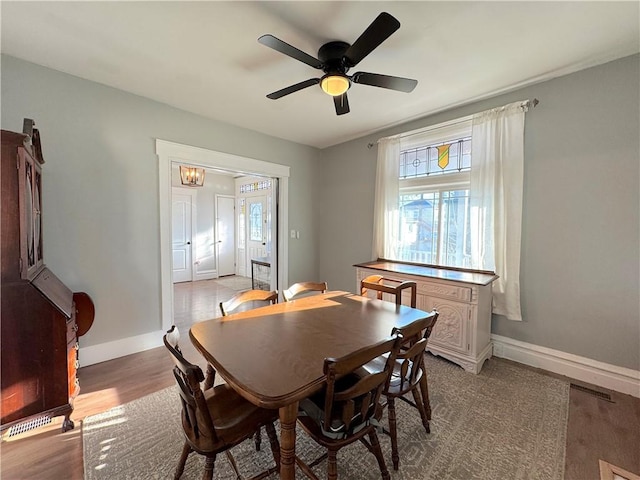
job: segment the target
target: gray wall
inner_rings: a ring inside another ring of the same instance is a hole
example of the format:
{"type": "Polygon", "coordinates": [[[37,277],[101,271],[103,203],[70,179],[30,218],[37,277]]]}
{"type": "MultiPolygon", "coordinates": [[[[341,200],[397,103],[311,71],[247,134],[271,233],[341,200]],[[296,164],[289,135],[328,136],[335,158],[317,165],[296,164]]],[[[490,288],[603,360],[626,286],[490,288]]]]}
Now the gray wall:
{"type": "Polygon", "coordinates": [[[380,137],[433,124],[526,98],[539,98],[541,103],[526,116],[525,175],[522,270],[521,274],[523,323],[494,316],[493,333],[629,368],[640,369],[639,226],[640,127],[639,120],[639,56],[630,57],[410,123],[318,152],[317,150],[190,114],[143,98],[2,55],[2,129],[21,131],[23,117],[34,118],[41,131],[44,160],[44,244],[46,264],[73,290],[89,292],[97,304],[96,322],[82,341],[84,347],[160,329],[158,174],[155,139],[159,138],[291,166],[289,229],[301,230],[301,240],[290,240],[289,280],[326,279],[332,289],[355,290],[354,263],[370,260],[376,151],[366,146],[380,137]]]}
{"type": "Polygon", "coordinates": [[[312,222],[314,193],[312,179],[317,178],[318,150],[191,114],[144,98],[6,56],[1,57],[2,129],[22,132],[23,117],[33,118],[40,131],[45,162],[43,180],[43,230],[45,263],[74,291],[85,291],[91,295],[96,305],[96,316],[92,329],[81,340],[82,346],[89,346],[159,330],[161,326],[160,309],[160,265],[158,160],[155,154],[155,138],[162,139],[290,166],[290,223],[300,229],[305,241],[290,241],[289,256],[289,275],[291,279],[317,278],[316,222],[312,222]]]}
{"type": "Polygon", "coordinates": [[[367,144],[388,135],[438,123],[520,100],[538,98],[541,103],[527,114],[525,132],[525,171],[521,277],[523,322],[515,322],[495,315],[491,324],[493,333],[628,368],[640,370],[639,225],[640,106],[639,89],[640,81],[639,56],[635,55],[603,65],[545,82],[488,100],[445,112],[327,149],[322,151],[322,190],[319,201],[324,207],[318,213],[320,275],[332,288],[354,291],[356,282],[353,264],[371,259],[371,247],[376,159],[376,148],[367,149],[367,144]]]}

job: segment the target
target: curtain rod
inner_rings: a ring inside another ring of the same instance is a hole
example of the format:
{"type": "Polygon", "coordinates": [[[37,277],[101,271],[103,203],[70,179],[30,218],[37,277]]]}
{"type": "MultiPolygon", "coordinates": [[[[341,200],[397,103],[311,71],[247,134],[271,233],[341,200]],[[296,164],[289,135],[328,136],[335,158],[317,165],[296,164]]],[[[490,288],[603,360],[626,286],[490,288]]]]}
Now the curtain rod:
{"type": "MultiPolygon", "coordinates": [[[[408,132],[403,134],[399,134],[399,138],[404,138],[415,135],[421,134],[433,127],[429,126],[430,127],[421,128],[417,130],[408,132]]],[[[540,103],[538,99],[534,98],[535,99],[523,101],[521,106],[526,107],[530,107],[534,108],[540,103]]],[[[443,122],[447,126],[454,125],[468,121],[468,118],[476,114],[474,114],[463,117],[464,118],[459,120],[447,122],[443,122]]],[[[367,148],[370,149],[378,143],[378,142],[367,143],[367,148]]],[[[499,106],[495,108],[500,108],[499,106]]]]}

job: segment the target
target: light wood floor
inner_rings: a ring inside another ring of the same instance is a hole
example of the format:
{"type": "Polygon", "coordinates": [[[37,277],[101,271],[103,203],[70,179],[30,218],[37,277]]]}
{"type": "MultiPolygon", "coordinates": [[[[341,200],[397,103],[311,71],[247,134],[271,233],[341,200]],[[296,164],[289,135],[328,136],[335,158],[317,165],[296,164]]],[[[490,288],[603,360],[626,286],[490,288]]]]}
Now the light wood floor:
{"type": "MultiPolygon", "coordinates": [[[[43,427],[1,444],[0,479],[5,480],[32,479],[44,480],[83,479],[81,419],[173,385],[170,359],[162,347],[82,368],[78,372],[82,391],[75,401],[75,408],[72,418],[76,423],[75,429],[61,434],[59,419],[53,424],[43,427]]],[[[640,474],[640,399],[595,387],[579,382],[575,382],[610,394],[612,403],[580,390],[571,389],[567,438],[565,480],[599,480],[598,460],[601,459],[631,472],[640,474]]],[[[181,345],[186,357],[204,367],[205,363],[185,338],[190,325],[202,320],[218,316],[217,305],[236,292],[211,280],[192,284],[177,284],[175,290],[175,321],[184,336],[181,345]]]]}

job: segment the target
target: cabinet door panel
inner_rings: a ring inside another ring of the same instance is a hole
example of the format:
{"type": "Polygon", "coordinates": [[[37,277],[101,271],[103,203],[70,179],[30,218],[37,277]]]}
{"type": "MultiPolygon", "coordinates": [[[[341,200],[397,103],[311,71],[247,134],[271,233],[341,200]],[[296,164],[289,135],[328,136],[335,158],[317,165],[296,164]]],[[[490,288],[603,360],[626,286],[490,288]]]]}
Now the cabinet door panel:
{"type": "Polygon", "coordinates": [[[43,264],[42,251],[42,238],[41,197],[41,168],[23,148],[18,148],[19,162],[19,184],[20,234],[21,264],[21,278],[31,280],[43,264]]]}
{"type": "Polygon", "coordinates": [[[470,306],[465,304],[450,301],[437,298],[429,297],[419,295],[418,298],[422,297],[418,308],[422,308],[428,311],[436,309],[439,314],[436,324],[429,339],[429,344],[439,345],[466,354],[469,350],[469,328],[470,306]]]}

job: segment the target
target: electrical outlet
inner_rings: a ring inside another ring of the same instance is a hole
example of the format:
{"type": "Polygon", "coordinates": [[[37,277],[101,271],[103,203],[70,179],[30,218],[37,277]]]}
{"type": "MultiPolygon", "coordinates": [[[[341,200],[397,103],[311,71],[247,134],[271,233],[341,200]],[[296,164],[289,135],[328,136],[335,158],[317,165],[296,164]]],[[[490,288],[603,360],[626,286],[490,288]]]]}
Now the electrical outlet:
{"type": "Polygon", "coordinates": [[[295,239],[296,237],[296,232],[295,230],[291,230],[290,235],[292,239],[295,239]]]}

